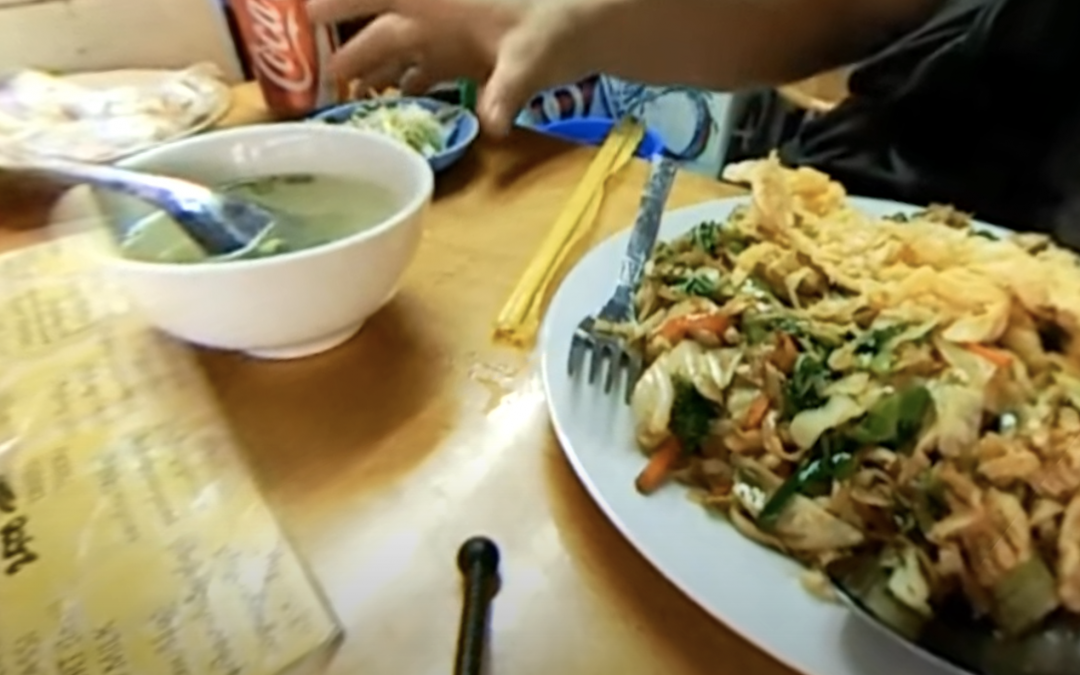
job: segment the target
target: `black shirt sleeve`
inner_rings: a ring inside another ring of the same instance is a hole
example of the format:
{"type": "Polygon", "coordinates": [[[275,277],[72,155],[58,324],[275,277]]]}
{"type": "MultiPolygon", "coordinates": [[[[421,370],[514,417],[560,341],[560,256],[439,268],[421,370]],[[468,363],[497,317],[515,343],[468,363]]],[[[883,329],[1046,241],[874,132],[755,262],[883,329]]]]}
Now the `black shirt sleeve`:
{"type": "Polygon", "coordinates": [[[850,82],[852,97],[831,114],[807,124],[782,154],[791,162],[816,166],[845,182],[852,192],[916,203],[949,202],[988,220],[1014,228],[1053,230],[1056,212],[1078,186],[1080,175],[1075,149],[1080,142],[1080,118],[1077,107],[1080,76],[1080,3],[1075,0],[952,0],[922,26],[894,43],[856,70],[850,82]]]}

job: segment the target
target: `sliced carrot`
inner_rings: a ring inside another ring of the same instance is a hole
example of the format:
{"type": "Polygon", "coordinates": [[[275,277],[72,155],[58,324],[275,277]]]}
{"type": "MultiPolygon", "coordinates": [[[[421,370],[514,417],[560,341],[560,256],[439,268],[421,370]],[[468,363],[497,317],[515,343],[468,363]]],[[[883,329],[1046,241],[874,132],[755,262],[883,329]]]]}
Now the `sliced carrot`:
{"type": "Polygon", "coordinates": [[[1012,354],[1007,351],[977,343],[967,343],[963,346],[973,353],[989,361],[999,368],[1007,368],[1011,366],[1013,359],[1012,354]]]}
{"type": "Polygon", "coordinates": [[[770,405],[770,401],[766,395],[762,393],[755,398],[748,409],[743,426],[746,429],[756,429],[760,428],[769,409],[770,405]]]}
{"type": "Polygon", "coordinates": [[[650,494],[660,487],[669,475],[674,465],[678,460],[682,451],[681,445],[675,437],[670,437],[651,455],[647,464],[638,476],[635,482],[637,490],[643,494],[650,494]]]}
{"type": "Polygon", "coordinates": [[[690,314],[674,317],[666,321],[660,329],[660,335],[673,344],[678,342],[685,338],[687,334],[693,331],[701,331],[710,333],[720,336],[730,327],[730,320],[726,315],[717,313],[700,314],[690,314]]]}
{"type": "Polygon", "coordinates": [[[792,337],[786,333],[778,332],[776,335],[777,344],[769,359],[780,371],[789,375],[792,371],[799,355],[798,347],[792,337]]]}

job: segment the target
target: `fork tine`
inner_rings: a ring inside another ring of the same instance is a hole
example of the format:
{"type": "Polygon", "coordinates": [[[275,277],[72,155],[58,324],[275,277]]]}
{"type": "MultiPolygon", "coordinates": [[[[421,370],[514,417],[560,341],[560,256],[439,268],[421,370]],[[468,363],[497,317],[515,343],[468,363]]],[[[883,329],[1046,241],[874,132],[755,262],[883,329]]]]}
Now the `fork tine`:
{"type": "Polygon", "coordinates": [[[642,364],[641,357],[636,354],[627,354],[628,362],[625,374],[625,400],[626,404],[630,404],[635,386],[642,373],[642,364]]]}
{"type": "MultiPolygon", "coordinates": [[[[597,330],[597,323],[602,321],[604,325],[632,323],[635,318],[635,291],[638,287],[656,242],[664,206],[677,171],[677,165],[669,158],[660,158],[653,164],[622,261],[616,286],[611,296],[595,315],[586,316],[577,326],[575,337],[581,339],[587,347],[581,350],[591,352],[588,382],[592,386],[597,382],[606,359],[610,362],[606,373],[604,393],[609,394],[616,386],[621,371],[626,379],[625,400],[630,402],[635,384],[642,371],[641,357],[636,348],[630,349],[629,336],[615,335],[608,329],[597,330]]],[[[572,372],[582,365],[574,360],[578,357],[572,349],[570,366],[572,372]]]]}
{"type": "Polygon", "coordinates": [[[571,378],[581,370],[586,353],[588,349],[588,343],[583,339],[575,334],[572,339],[568,363],[568,372],[571,378]]]}
{"type": "Polygon", "coordinates": [[[595,384],[599,376],[607,355],[602,343],[598,341],[594,341],[590,350],[591,354],[588,382],[590,385],[595,384]]]}
{"type": "Polygon", "coordinates": [[[626,355],[625,351],[616,346],[611,346],[612,353],[609,360],[609,365],[605,382],[604,393],[609,394],[612,390],[616,382],[619,373],[623,368],[626,355]]]}

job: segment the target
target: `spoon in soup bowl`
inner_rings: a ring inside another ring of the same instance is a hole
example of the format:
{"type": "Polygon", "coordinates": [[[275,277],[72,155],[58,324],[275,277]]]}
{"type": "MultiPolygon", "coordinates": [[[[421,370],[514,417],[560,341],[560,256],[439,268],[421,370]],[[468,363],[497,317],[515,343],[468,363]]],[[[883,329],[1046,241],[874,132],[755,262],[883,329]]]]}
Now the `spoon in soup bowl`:
{"type": "Polygon", "coordinates": [[[15,165],[3,164],[3,170],[40,175],[71,184],[89,184],[99,188],[136,197],[159,208],[181,227],[211,260],[221,261],[258,257],[275,251],[285,242],[291,241],[290,230],[297,227],[289,215],[228,193],[228,186],[217,190],[183,179],[101,165],[50,159],[15,165]]]}

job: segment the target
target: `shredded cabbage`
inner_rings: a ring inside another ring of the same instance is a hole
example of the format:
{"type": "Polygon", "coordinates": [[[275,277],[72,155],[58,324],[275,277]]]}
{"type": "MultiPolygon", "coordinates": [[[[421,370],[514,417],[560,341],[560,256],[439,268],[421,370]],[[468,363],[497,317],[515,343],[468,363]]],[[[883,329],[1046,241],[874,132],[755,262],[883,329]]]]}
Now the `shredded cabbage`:
{"type": "Polygon", "coordinates": [[[359,108],[346,123],[351,126],[388,136],[408,145],[426,157],[430,157],[443,151],[446,146],[446,131],[435,114],[416,103],[394,103],[394,104],[366,106],[359,108]]]}

